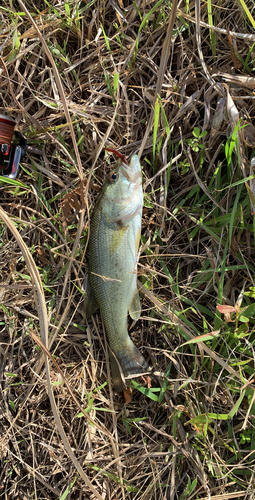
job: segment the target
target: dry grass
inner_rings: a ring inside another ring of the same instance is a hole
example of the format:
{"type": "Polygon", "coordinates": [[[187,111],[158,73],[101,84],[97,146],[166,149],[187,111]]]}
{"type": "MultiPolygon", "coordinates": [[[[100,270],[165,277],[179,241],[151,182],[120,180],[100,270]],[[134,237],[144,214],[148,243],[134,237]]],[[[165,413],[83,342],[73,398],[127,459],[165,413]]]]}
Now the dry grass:
{"type": "Polygon", "coordinates": [[[18,130],[27,136],[29,147],[16,183],[0,183],[1,207],[10,217],[0,223],[0,286],[0,499],[113,499],[152,500],[253,499],[255,495],[254,460],[255,433],[254,372],[255,355],[254,304],[254,282],[254,181],[242,182],[253,172],[250,166],[255,147],[254,66],[255,23],[253,2],[247,2],[250,20],[241,2],[220,1],[204,4],[184,2],[178,4],[167,67],[164,63],[169,47],[163,45],[169,24],[171,10],[169,2],[81,2],[3,1],[0,7],[1,30],[0,35],[0,112],[16,118],[18,130]],[[100,314],[87,321],[83,314],[83,282],[87,272],[86,252],[90,213],[112,159],[101,150],[106,143],[128,156],[137,151],[141,157],[145,194],[139,276],[143,301],[142,317],[131,330],[132,337],[157,372],[161,388],[133,391],[132,400],[125,404],[122,396],[113,393],[109,376],[108,354],[100,314]],[[49,330],[50,368],[51,387],[46,377],[44,347],[37,338],[47,335],[47,321],[49,330]],[[42,297],[40,303],[33,293],[42,280],[47,310],[42,297]],[[217,309],[218,303],[233,307],[222,316],[217,309]],[[236,306],[250,306],[243,317],[236,306]],[[236,133],[238,121],[249,125],[236,133]],[[26,247],[22,245],[10,222],[14,224],[26,247]]]}

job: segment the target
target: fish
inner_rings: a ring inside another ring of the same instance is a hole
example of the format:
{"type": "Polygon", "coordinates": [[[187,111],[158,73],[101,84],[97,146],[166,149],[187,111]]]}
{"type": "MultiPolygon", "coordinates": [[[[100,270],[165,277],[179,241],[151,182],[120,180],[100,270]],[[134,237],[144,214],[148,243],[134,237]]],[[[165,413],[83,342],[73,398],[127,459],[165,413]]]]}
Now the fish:
{"type": "Polygon", "coordinates": [[[128,312],[133,320],[137,321],[141,313],[141,305],[137,285],[137,258],[140,241],[143,203],[143,195],[141,166],[137,155],[132,156],[129,165],[119,152],[121,160],[108,175],[96,202],[91,218],[88,251],[88,260],[89,270],[85,302],[85,313],[89,318],[99,307],[110,347],[110,358],[113,386],[116,392],[123,391],[133,377],[138,376],[151,371],[151,368],[131,339],[128,333],[128,312]]]}

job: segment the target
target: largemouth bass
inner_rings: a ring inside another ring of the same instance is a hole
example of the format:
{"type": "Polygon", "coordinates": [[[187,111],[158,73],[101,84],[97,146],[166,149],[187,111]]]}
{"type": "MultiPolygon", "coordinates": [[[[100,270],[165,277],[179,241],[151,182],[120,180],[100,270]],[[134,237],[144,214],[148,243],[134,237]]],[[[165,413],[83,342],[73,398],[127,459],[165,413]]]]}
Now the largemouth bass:
{"type": "Polygon", "coordinates": [[[139,319],[141,310],[140,301],[137,288],[137,257],[140,240],[143,199],[141,168],[138,156],[133,155],[129,165],[122,161],[108,176],[95,205],[91,220],[88,251],[89,269],[89,277],[85,302],[85,311],[89,317],[99,306],[112,353],[110,357],[114,390],[119,391],[124,389],[125,385],[121,371],[125,377],[136,376],[150,370],[149,365],[129,337],[127,326],[127,312],[135,320],[139,319]]]}

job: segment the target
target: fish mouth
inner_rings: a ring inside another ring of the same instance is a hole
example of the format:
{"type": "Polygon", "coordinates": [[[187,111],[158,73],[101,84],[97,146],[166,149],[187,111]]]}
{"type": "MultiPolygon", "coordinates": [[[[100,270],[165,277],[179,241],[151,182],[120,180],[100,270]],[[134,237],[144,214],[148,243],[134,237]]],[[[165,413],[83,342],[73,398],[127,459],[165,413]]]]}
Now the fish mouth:
{"type": "Polygon", "coordinates": [[[135,155],[131,157],[130,165],[126,164],[127,163],[122,162],[121,167],[122,173],[126,179],[132,183],[139,185],[141,184],[141,168],[138,156],[136,155],[135,155]]]}
{"type": "Polygon", "coordinates": [[[113,203],[115,207],[115,211],[108,219],[102,209],[103,214],[109,222],[116,222],[120,225],[126,225],[138,214],[142,207],[143,203],[143,198],[141,168],[138,156],[135,155],[131,157],[130,166],[122,161],[122,162],[119,168],[119,174],[128,181],[127,186],[125,185],[123,190],[121,192],[121,197],[117,198],[111,191],[108,196],[106,195],[107,201],[113,203]]]}

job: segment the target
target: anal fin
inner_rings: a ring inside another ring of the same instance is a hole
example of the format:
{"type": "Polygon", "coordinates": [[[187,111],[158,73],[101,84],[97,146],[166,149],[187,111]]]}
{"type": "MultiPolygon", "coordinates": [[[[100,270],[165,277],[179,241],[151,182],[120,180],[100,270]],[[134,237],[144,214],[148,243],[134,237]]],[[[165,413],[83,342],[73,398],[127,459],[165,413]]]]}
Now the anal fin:
{"type": "Polygon", "coordinates": [[[139,294],[137,288],[136,290],[133,297],[130,308],[129,309],[129,313],[132,319],[136,321],[140,318],[141,312],[141,306],[139,294]]]}
{"type": "Polygon", "coordinates": [[[94,314],[97,310],[99,307],[93,293],[89,280],[89,276],[87,275],[84,281],[84,287],[86,294],[84,302],[85,315],[88,318],[94,314]]]}

